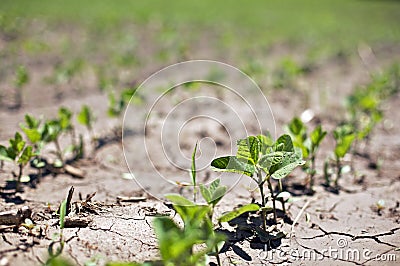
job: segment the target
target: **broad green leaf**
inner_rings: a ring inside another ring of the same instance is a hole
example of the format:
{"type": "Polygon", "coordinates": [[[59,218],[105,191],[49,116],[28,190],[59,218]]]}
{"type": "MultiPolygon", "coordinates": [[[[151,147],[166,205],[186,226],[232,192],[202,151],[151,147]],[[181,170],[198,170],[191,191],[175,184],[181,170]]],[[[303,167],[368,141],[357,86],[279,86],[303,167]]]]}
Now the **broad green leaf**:
{"type": "Polygon", "coordinates": [[[41,139],[42,135],[38,130],[37,128],[25,128],[21,127],[27,137],[32,144],[34,144],[38,143],[41,139]]]}
{"type": "Polygon", "coordinates": [[[298,117],[294,117],[291,121],[288,126],[290,133],[296,136],[302,136],[306,131],[305,125],[303,123],[298,117]]]}
{"type": "Polygon", "coordinates": [[[228,222],[244,213],[254,211],[258,211],[260,208],[260,206],[256,204],[249,204],[227,213],[218,218],[218,221],[221,222],[228,222]]]}
{"type": "Polygon", "coordinates": [[[214,192],[220,185],[220,179],[218,179],[220,178],[216,179],[211,183],[209,187],[210,193],[214,193],[214,192]]]}
{"type": "Polygon", "coordinates": [[[274,142],[272,138],[268,132],[267,135],[258,135],[257,137],[260,143],[260,153],[262,154],[266,154],[268,149],[271,149],[272,145],[273,147],[274,142]]]}
{"type": "Polygon", "coordinates": [[[205,201],[209,204],[211,201],[211,197],[212,197],[211,193],[207,187],[203,184],[200,184],[200,191],[205,201]]]}
{"type": "Polygon", "coordinates": [[[251,177],[254,175],[255,171],[255,166],[247,163],[240,160],[234,156],[228,156],[224,157],[221,157],[213,160],[211,164],[211,167],[212,165],[214,171],[219,171],[232,172],[237,173],[244,174],[251,177]]]}
{"type": "Polygon", "coordinates": [[[185,206],[194,206],[195,204],[189,200],[180,195],[176,194],[169,194],[165,195],[165,199],[166,198],[174,204],[172,205],[185,206]]]}
{"type": "Polygon", "coordinates": [[[250,136],[245,139],[241,139],[237,141],[238,149],[236,157],[241,160],[246,161],[254,165],[257,164],[259,156],[260,150],[260,142],[258,138],[253,136],[250,136]]]}
{"type": "Polygon", "coordinates": [[[220,186],[212,192],[211,201],[210,200],[209,205],[210,203],[215,206],[222,198],[225,194],[227,190],[227,187],[225,186],[220,186]]]}
{"type": "Polygon", "coordinates": [[[293,152],[294,150],[294,149],[291,137],[289,135],[285,134],[281,136],[280,136],[276,142],[275,145],[276,146],[275,151],[293,152]]]}
{"type": "Polygon", "coordinates": [[[281,179],[285,177],[293,171],[297,166],[303,165],[306,163],[305,162],[302,158],[301,151],[299,150],[298,152],[290,153],[286,153],[282,161],[278,166],[277,164],[276,170],[272,171],[270,169],[270,174],[272,178],[277,179],[281,179]]]}
{"type": "Polygon", "coordinates": [[[67,201],[65,200],[61,203],[60,210],[60,229],[63,229],[65,224],[65,219],[67,207],[67,201]]]}
{"type": "Polygon", "coordinates": [[[289,153],[285,152],[277,151],[278,152],[273,152],[263,155],[259,161],[259,164],[260,166],[266,173],[271,174],[278,168],[280,167],[278,166],[282,163],[284,156],[288,156],[289,153]]]}

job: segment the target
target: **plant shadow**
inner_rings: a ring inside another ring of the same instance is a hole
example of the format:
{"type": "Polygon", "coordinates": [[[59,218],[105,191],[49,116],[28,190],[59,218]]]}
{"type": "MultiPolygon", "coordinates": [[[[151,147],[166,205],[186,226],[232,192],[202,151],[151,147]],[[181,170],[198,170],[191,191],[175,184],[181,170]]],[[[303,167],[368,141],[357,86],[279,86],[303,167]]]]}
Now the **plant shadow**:
{"type": "MultiPolygon", "coordinates": [[[[263,232],[262,227],[262,221],[261,217],[252,213],[245,213],[227,222],[234,229],[232,230],[222,228],[215,230],[218,232],[224,234],[227,238],[220,252],[221,253],[225,253],[228,251],[232,251],[241,258],[246,261],[252,261],[252,257],[247,252],[241,248],[238,244],[244,241],[249,241],[251,249],[255,249],[265,251],[278,248],[281,244],[281,235],[276,236],[267,232],[263,232]]],[[[277,209],[277,217],[283,219],[285,223],[293,224],[293,221],[281,210],[277,209]]],[[[266,224],[268,228],[276,224],[273,220],[274,219],[267,219],[266,224]]]]}

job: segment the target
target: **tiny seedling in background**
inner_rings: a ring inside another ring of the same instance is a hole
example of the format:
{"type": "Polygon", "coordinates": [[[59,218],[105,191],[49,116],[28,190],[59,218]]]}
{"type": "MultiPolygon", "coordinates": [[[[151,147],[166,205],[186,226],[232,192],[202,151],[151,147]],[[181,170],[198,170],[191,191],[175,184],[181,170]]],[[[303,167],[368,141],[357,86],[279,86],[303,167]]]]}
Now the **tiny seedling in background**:
{"type": "Polygon", "coordinates": [[[343,169],[343,159],[345,156],[349,151],[354,140],[356,136],[353,131],[353,128],[349,125],[345,124],[340,126],[339,126],[333,131],[333,135],[335,139],[336,143],[336,145],[334,151],[335,158],[336,174],[336,178],[334,183],[336,190],[339,186],[338,183],[341,177],[343,169]]]}
{"type": "Polygon", "coordinates": [[[293,145],[301,149],[302,151],[304,161],[310,159],[310,163],[306,163],[303,169],[308,173],[309,181],[309,187],[310,191],[313,191],[314,181],[314,177],[316,173],[316,169],[315,164],[317,152],[322,141],[326,137],[327,132],[323,130],[321,125],[317,126],[310,134],[310,136],[307,135],[307,127],[298,117],[294,117],[291,121],[287,127],[287,130],[291,136],[293,140],[293,145]]]}
{"type": "Polygon", "coordinates": [[[117,96],[112,92],[109,93],[108,98],[108,116],[113,117],[119,117],[122,113],[130,101],[134,104],[139,105],[143,102],[143,97],[138,94],[135,88],[128,88],[123,90],[120,94],[119,99],[117,99],[117,96]]]}
{"type": "Polygon", "coordinates": [[[16,71],[15,73],[15,77],[14,84],[16,89],[15,98],[15,108],[19,109],[22,106],[23,102],[23,91],[22,93],[23,88],[29,81],[29,75],[27,69],[23,66],[19,66],[16,71]]]}
{"type": "Polygon", "coordinates": [[[36,154],[33,151],[33,147],[29,145],[26,145],[26,142],[22,138],[21,134],[18,132],[16,132],[14,138],[9,140],[10,145],[6,148],[5,146],[0,145],[0,160],[9,161],[13,162],[18,166],[19,170],[17,176],[16,174],[17,179],[16,186],[16,191],[18,191],[22,176],[23,176],[23,170],[24,168],[36,154]]]}
{"type": "Polygon", "coordinates": [[[79,113],[77,117],[77,121],[81,124],[86,127],[93,142],[95,139],[95,138],[93,130],[93,123],[95,122],[95,118],[92,111],[89,106],[85,105],[84,105],[79,113]]]}

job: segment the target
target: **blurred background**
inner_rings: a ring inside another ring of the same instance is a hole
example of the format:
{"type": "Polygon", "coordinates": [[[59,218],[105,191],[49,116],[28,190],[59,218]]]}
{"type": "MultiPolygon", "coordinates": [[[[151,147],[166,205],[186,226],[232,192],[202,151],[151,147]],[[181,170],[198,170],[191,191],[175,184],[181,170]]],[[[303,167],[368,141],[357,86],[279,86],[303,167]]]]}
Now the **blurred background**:
{"type": "MultiPolygon", "coordinates": [[[[69,92],[62,88],[66,84],[80,94],[94,90],[105,91],[127,86],[164,66],[187,59],[208,59],[219,60],[235,65],[250,75],[266,89],[285,86],[279,78],[279,70],[293,76],[305,74],[326,60],[339,59],[350,59],[373,51],[377,57],[398,52],[400,42],[400,1],[351,0],[323,1],[314,0],[304,1],[295,0],[281,1],[170,1],[119,1],[105,0],[101,1],[19,0],[1,0],[0,8],[0,82],[3,100],[3,106],[8,83],[19,65],[24,65],[31,74],[31,86],[37,87],[51,84],[56,85],[54,97],[66,97],[69,92]]],[[[39,105],[42,103],[32,102],[27,105],[39,105]]]]}

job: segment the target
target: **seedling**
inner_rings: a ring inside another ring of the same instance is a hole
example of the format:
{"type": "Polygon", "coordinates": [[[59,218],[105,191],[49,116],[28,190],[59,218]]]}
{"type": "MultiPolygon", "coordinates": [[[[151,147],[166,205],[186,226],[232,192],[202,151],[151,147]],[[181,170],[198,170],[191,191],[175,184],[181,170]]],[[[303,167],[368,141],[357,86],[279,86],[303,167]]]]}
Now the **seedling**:
{"type": "Polygon", "coordinates": [[[343,159],[350,149],[353,142],[356,136],[353,131],[352,127],[349,125],[345,124],[340,126],[339,126],[334,130],[333,135],[336,141],[336,145],[334,151],[336,167],[336,177],[334,185],[335,185],[335,188],[338,188],[338,182],[341,177],[343,166],[343,159]]]}
{"type": "Polygon", "coordinates": [[[85,105],[84,105],[81,110],[77,117],[77,120],[78,122],[86,127],[93,142],[95,139],[93,129],[93,124],[95,121],[96,120],[89,106],[85,105]]]}
{"type": "Polygon", "coordinates": [[[67,200],[64,200],[61,204],[59,210],[59,222],[60,224],[59,239],[56,241],[51,242],[48,248],[48,253],[49,257],[45,264],[46,265],[54,265],[54,262],[58,256],[59,257],[62,253],[64,248],[65,242],[63,235],[63,231],[65,224],[65,218],[67,214],[67,200]],[[57,243],[59,245],[54,251],[54,247],[57,243]]]}
{"type": "MultiPolygon", "coordinates": [[[[275,202],[277,198],[274,191],[271,179],[277,179],[281,189],[281,180],[293,171],[296,167],[305,163],[302,158],[301,150],[297,149],[295,151],[290,135],[283,135],[275,142],[268,136],[260,135],[258,136],[252,136],[242,139],[237,142],[238,146],[238,150],[236,156],[228,156],[217,158],[212,161],[211,166],[217,171],[233,172],[246,175],[252,178],[257,184],[260,192],[261,200],[261,205],[263,225],[263,229],[266,230],[266,213],[269,209],[266,205],[267,201],[264,192],[264,184],[267,183],[269,190],[273,206],[274,221],[277,222],[276,207],[275,202]]],[[[283,200],[282,202],[282,208],[285,209],[283,200]]]]}
{"type": "Polygon", "coordinates": [[[221,265],[218,255],[218,247],[221,242],[225,240],[224,236],[214,232],[211,218],[212,208],[213,202],[209,205],[204,205],[196,204],[179,195],[172,194],[165,197],[172,202],[174,208],[181,218],[184,224],[183,229],[179,228],[170,218],[157,218],[154,222],[156,234],[159,241],[160,252],[165,265],[205,265],[207,254],[212,254],[217,256],[218,265],[221,265]],[[194,253],[193,247],[202,244],[206,246],[199,251],[194,253]]]}
{"type": "Polygon", "coordinates": [[[197,150],[197,142],[192,154],[191,170],[190,170],[193,189],[193,202],[177,194],[172,194],[166,195],[166,198],[172,202],[173,207],[180,216],[184,224],[184,228],[180,229],[171,219],[165,218],[160,218],[155,221],[155,228],[159,243],[160,251],[165,265],[205,265],[206,254],[216,256],[218,265],[222,265],[219,258],[219,244],[224,240],[224,236],[214,232],[212,223],[214,208],[226,193],[227,187],[221,185],[219,179],[214,180],[209,186],[200,183],[200,192],[207,204],[196,204],[197,186],[197,172],[195,158],[197,150]],[[206,248],[194,254],[193,247],[199,244],[205,244],[206,248]],[[179,249],[175,243],[181,243],[179,249]]]}
{"type": "Polygon", "coordinates": [[[316,173],[316,169],[315,164],[317,152],[322,141],[326,137],[327,132],[323,130],[321,125],[317,126],[311,133],[309,137],[307,135],[307,128],[303,122],[299,118],[295,117],[291,121],[287,127],[287,130],[291,136],[293,140],[293,145],[301,149],[304,161],[310,159],[310,163],[306,163],[303,168],[308,174],[309,182],[309,187],[310,191],[313,191],[314,181],[314,177],[316,173]]]}
{"type": "Polygon", "coordinates": [[[27,69],[23,66],[19,66],[16,71],[15,73],[15,77],[14,84],[16,89],[15,100],[15,108],[19,109],[22,106],[23,102],[22,90],[25,85],[29,82],[29,75],[27,69]]]}
{"type": "Polygon", "coordinates": [[[280,62],[279,67],[275,72],[276,80],[275,78],[274,87],[277,88],[289,88],[293,87],[293,84],[296,78],[304,73],[305,71],[299,64],[292,59],[290,58],[285,58],[280,62]]]}
{"type": "Polygon", "coordinates": [[[36,155],[33,151],[33,147],[29,145],[26,145],[26,142],[22,138],[21,134],[17,131],[14,138],[9,140],[10,145],[7,149],[5,146],[0,145],[0,160],[8,161],[12,161],[18,166],[19,170],[18,175],[17,173],[16,191],[18,191],[22,175],[23,177],[23,171],[24,167],[28,164],[32,157],[36,155]]]}
{"type": "Polygon", "coordinates": [[[129,88],[122,91],[118,100],[117,99],[115,94],[111,92],[109,93],[108,100],[109,105],[108,106],[108,115],[111,117],[119,117],[122,113],[129,102],[130,101],[134,103],[140,105],[143,101],[143,97],[137,94],[136,89],[134,89],[129,88]]]}

